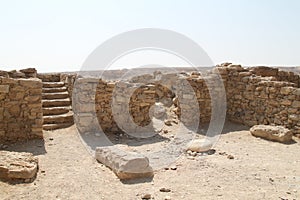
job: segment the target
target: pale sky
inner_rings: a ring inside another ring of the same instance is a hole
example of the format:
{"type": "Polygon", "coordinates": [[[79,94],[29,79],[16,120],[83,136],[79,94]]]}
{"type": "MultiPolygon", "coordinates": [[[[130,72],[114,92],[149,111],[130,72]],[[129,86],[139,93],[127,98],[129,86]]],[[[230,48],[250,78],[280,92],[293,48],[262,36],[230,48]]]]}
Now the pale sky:
{"type": "Polygon", "coordinates": [[[0,0],[0,69],[4,70],[19,69],[29,67],[36,67],[39,72],[60,71],[72,71],[79,70],[84,61],[93,50],[103,42],[115,35],[128,31],[141,28],[157,28],[173,30],[185,35],[199,44],[216,64],[226,61],[247,65],[300,66],[300,1],[296,0],[208,0],[204,1],[198,0],[122,0],[75,1],[51,0],[47,1],[35,0],[20,1],[10,0],[0,0]]]}

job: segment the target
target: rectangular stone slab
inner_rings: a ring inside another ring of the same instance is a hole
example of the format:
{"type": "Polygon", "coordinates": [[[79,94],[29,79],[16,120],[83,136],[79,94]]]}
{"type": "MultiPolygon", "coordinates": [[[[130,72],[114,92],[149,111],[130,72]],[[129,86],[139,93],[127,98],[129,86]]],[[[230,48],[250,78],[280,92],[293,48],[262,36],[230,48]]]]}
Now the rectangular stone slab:
{"type": "Polygon", "coordinates": [[[97,147],[95,153],[95,158],[100,162],[111,169],[121,180],[124,179],[129,179],[149,177],[153,176],[153,170],[151,166],[150,167],[148,158],[142,155],[135,153],[130,152],[126,152],[114,146],[107,146],[105,147],[97,147]]]}

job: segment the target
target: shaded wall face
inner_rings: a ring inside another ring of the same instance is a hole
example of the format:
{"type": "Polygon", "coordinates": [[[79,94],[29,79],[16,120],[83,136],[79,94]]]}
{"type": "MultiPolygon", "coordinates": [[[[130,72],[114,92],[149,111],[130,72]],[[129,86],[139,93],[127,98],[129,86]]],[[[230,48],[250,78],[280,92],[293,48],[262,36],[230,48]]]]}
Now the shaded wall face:
{"type": "Polygon", "coordinates": [[[17,79],[4,77],[0,77],[0,142],[14,142],[20,140],[26,140],[31,138],[42,137],[43,114],[42,113],[42,81],[36,78],[23,79],[17,79]]]}

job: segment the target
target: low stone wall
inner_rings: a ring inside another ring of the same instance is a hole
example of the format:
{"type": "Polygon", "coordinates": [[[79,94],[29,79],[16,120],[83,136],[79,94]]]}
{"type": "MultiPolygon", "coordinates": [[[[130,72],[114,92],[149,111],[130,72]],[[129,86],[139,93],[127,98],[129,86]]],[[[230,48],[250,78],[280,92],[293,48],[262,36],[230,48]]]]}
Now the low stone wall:
{"type": "Polygon", "coordinates": [[[87,132],[95,130],[99,123],[103,131],[107,133],[115,133],[123,130],[134,129],[136,125],[144,127],[151,123],[152,112],[151,109],[155,102],[161,102],[167,106],[172,106],[174,94],[169,89],[158,84],[150,84],[144,85],[140,83],[132,83],[117,81],[119,82],[107,82],[103,80],[84,78],[81,79],[77,79],[74,89],[75,94],[73,104],[73,108],[75,112],[75,121],[76,119],[78,129],[82,132],[87,132]],[[113,112],[115,114],[116,120],[113,116],[113,112]]]}
{"type": "Polygon", "coordinates": [[[0,142],[3,143],[10,142],[14,142],[20,140],[26,140],[31,138],[42,137],[42,126],[43,122],[42,105],[41,98],[42,100],[42,84],[41,80],[36,78],[23,79],[17,79],[5,77],[1,76],[0,79],[0,142]]]}
{"type": "Polygon", "coordinates": [[[227,116],[230,120],[251,126],[253,125],[262,124],[281,125],[291,129],[295,135],[300,133],[300,88],[298,87],[299,75],[289,72],[282,72],[277,69],[256,68],[249,69],[238,66],[229,66],[227,67],[220,67],[218,68],[223,74],[227,74],[226,92],[227,100],[227,116]]]}
{"type": "Polygon", "coordinates": [[[115,122],[117,121],[127,125],[131,124],[131,118],[136,125],[145,126],[151,124],[152,108],[155,102],[162,102],[168,106],[174,104],[174,111],[185,125],[195,124],[195,122],[204,123],[210,121],[212,116],[212,103],[215,109],[227,108],[227,119],[250,126],[258,124],[262,124],[281,125],[291,129],[294,134],[300,134],[299,80],[299,75],[295,73],[267,67],[244,68],[239,65],[226,64],[218,66],[213,70],[205,74],[197,72],[173,74],[163,74],[156,72],[152,75],[146,75],[135,77],[129,82],[107,82],[103,80],[93,79],[79,79],[83,84],[77,89],[79,94],[75,107],[82,113],[84,117],[80,117],[80,128],[83,131],[90,130],[93,126],[91,124],[99,122],[102,128],[105,132],[119,132],[125,127],[119,127],[115,122]],[[226,93],[219,87],[222,80],[226,93]],[[112,112],[116,113],[118,120],[113,119],[112,112]],[[193,91],[186,90],[188,84],[193,91]],[[219,76],[215,74],[215,70],[218,70],[219,76]],[[199,109],[194,109],[196,103],[199,109]],[[183,114],[182,110],[188,111],[183,114]],[[95,113],[91,114],[92,109],[95,113]],[[152,83],[148,84],[151,79],[152,83]],[[130,113],[126,113],[127,109],[130,113]]]}
{"type": "Polygon", "coordinates": [[[219,109],[222,105],[226,110],[226,102],[222,101],[222,96],[225,100],[225,89],[217,86],[222,83],[216,75],[212,73],[203,75],[197,72],[193,72],[188,74],[184,77],[178,78],[178,84],[177,91],[179,102],[179,116],[181,117],[181,121],[186,125],[197,125],[197,120],[200,124],[205,123],[210,121],[212,113],[212,103],[215,107],[215,109],[219,109]],[[188,89],[187,84],[188,84],[192,87],[192,91],[188,89]],[[182,113],[181,109],[185,109],[186,114],[182,113]],[[197,105],[194,104],[197,103],[197,105]]]}

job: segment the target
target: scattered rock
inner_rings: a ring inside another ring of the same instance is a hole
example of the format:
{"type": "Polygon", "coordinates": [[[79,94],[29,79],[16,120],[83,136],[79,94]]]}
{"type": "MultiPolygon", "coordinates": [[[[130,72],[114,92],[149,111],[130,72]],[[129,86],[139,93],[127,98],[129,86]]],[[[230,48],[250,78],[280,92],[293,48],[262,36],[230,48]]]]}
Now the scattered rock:
{"type": "Polygon", "coordinates": [[[163,199],[166,200],[171,200],[171,197],[169,196],[167,196],[163,199]]]}
{"type": "Polygon", "coordinates": [[[209,155],[211,155],[215,154],[216,150],[215,149],[211,149],[207,151],[208,156],[209,155]]]}
{"type": "Polygon", "coordinates": [[[212,145],[212,144],[209,140],[205,139],[195,139],[188,143],[187,148],[187,150],[190,150],[194,152],[206,152],[211,149],[212,145]]]}
{"type": "Polygon", "coordinates": [[[5,181],[16,181],[31,182],[31,180],[33,180],[37,173],[38,169],[38,158],[31,153],[23,152],[0,151],[0,179],[4,180],[5,181]]]}
{"type": "Polygon", "coordinates": [[[160,192],[171,192],[171,189],[165,188],[160,188],[160,192]]]}
{"type": "Polygon", "coordinates": [[[97,147],[95,152],[95,156],[97,160],[108,167],[114,171],[117,176],[121,179],[131,179],[136,178],[149,177],[153,176],[153,170],[151,166],[150,167],[148,158],[136,153],[122,151],[122,150],[113,146],[109,146],[105,147],[97,147]]]}
{"type": "Polygon", "coordinates": [[[172,121],[168,119],[166,120],[164,120],[165,125],[170,126],[172,126],[172,121]]]}
{"type": "Polygon", "coordinates": [[[283,143],[291,142],[293,133],[288,129],[281,126],[263,125],[254,125],[250,130],[251,134],[254,136],[263,138],[268,140],[275,141],[283,143]]]}
{"type": "Polygon", "coordinates": [[[151,199],[151,194],[147,193],[145,194],[143,194],[141,198],[146,200],[147,199],[151,199]]]}
{"type": "Polygon", "coordinates": [[[234,159],[234,156],[230,155],[228,155],[227,158],[230,159],[234,159]]]}
{"type": "Polygon", "coordinates": [[[171,166],[170,169],[173,170],[177,170],[177,167],[175,166],[171,166]]]}

